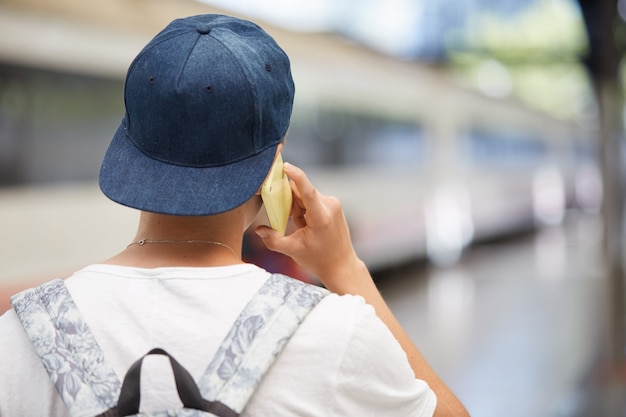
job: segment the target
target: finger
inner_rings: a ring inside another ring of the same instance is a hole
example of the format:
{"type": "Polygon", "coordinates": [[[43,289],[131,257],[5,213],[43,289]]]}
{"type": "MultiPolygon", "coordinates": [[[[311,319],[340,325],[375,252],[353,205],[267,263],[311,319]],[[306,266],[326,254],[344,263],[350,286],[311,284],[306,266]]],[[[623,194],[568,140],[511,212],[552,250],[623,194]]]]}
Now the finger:
{"type": "Polygon", "coordinates": [[[317,190],[310,181],[304,172],[299,168],[289,163],[285,163],[284,168],[287,175],[294,183],[299,195],[296,201],[301,201],[304,211],[311,213],[320,213],[323,209],[319,194],[317,190]]]}
{"type": "Polygon", "coordinates": [[[289,182],[292,192],[294,199],[301,200],[301,195],[299,190],[295,182],[290,178],[289,177],[289,182]]]}
{"type": "Polygon", "coordinates": [[[264,244],[269,250],[280,253],[285,254],[288,247],[289,243],[288,239],[269,227],[264,225],[260,225],[255,229],[255,233],[260,237],[264,244]]]}
{"type": "Polygon", "coordinates": [[[297,187],[294,182],[290,180],[290,184],[292,192],[292,205],[290,215],[294,224],[297,228],[306,227],[306,222],[305,218],[306,210],[300,196],[299,189],[298,191],[297,187]]]}

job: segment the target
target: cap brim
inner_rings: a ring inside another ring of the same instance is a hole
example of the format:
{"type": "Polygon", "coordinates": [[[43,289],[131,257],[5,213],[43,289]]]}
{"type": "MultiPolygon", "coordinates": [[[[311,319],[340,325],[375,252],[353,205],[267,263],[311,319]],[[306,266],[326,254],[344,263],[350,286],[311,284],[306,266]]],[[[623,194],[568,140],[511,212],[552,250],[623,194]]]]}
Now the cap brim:
{"type": "Polygon", "coordinates": [[[145,155],[125,136],[125,122],[122,122],[106,153],[101,167],[99,180],[101,189],[105,195],[115,202],[140,210],[164,214],[194,216],[217,214],[236,208],[252,197],[261,185],[274,160],[278,143],[249,158],[223,166],[204,168],[184,167],[160,162],[145,155]]]}

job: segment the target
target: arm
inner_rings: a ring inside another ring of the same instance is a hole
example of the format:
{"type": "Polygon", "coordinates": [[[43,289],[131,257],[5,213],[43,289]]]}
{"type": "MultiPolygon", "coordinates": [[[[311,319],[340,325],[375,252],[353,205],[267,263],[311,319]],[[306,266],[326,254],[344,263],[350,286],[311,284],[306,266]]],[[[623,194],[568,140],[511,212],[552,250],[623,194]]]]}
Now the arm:
{"type": "Polygon", "coordinates": [[[438,397],[435,417],[455,416],[460,417],[469,415],[461,403],[431,368],[405,332],[383,299],[374,282],[365,264],[358,257],[351,242],[348,226],[340,203],[336,198],[323,195],[316,190],[302,170],[290,164],[285,164],[285,171],[291,180],[294,199],[292,210],[292,218],[297,230],[285,237],[264,226],[257,227],[257,232],[269,249],[288,255],[297,263],[315,273],[329,290],[341,295],[346,294],[360,295],[373,307],[381,320],[385,323],[406,353],[416,378],[425,380],[438,397]]]}

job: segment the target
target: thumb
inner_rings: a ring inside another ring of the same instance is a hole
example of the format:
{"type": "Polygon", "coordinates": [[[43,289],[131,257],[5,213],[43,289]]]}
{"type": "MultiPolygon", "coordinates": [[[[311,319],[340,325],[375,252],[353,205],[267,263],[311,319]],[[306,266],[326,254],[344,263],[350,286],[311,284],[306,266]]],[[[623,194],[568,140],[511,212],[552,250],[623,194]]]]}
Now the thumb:
{"type": "Polygon", "coordinates": [[[269,250],[285,254],[284,249],[286,246],[285,238],[278,232],[265,225],[261,225],[255,229],[255,233],[260,237],[264,244],[269,250]]]}

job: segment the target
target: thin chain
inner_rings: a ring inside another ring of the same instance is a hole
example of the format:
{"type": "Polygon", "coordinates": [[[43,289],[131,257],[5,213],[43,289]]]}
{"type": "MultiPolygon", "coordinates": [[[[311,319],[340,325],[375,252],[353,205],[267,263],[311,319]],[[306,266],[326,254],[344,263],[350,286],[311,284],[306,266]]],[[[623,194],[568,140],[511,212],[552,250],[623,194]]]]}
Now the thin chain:
{"type": "Polygon", "coordinates": [[[211,244],[223,247],[227,249],[237,257],[239,257],[233,249],[229,246],[221,242],[216,241],[204,240],[186,240],[182,241],[174,240],[160,240],[143,239],[136,241],[132,242],[126,247],[129,247],[133,245],[137,245],[142,246],[148,243],[177,243],[175,244],[184,243],[188,244],[195,243],[200,243],[211,244]]]}

